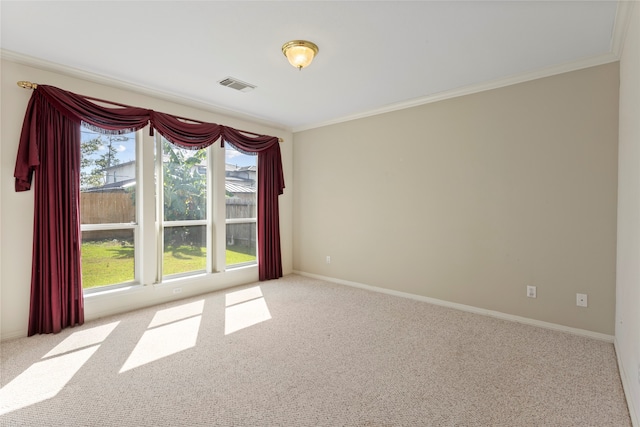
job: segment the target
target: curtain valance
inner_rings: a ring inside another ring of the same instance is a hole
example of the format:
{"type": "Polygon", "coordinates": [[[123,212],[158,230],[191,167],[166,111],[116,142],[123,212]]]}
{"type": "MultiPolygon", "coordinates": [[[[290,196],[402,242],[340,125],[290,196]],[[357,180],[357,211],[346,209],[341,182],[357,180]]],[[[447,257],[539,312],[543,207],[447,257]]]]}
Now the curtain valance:
{"type": "MultiPolygon", "coordinates": [[[[84,124],[100,133],[123,134],[139,130],[150,124],[150,133],[156,130],[170,142],[183,148],[192,149],[203,149],[220,139],[223,147],[225,139],[244,152],[253,153],[261,153],[273,151],[272,155],[277,156],[279,164],[273,172],[281,175],[282,170],[277,137],[262,135],[249,135],[239,130],[218,124],[194,121],[188,122],[172,115],[148,109],[120,105],[116,108],[100,106],[95,101],[119,105],[114,103],[76,94],[56,87],[45,85],[37,85],[28,106],[20,142],[15,172],[16,183],[15,187],[16,191],[30,190],[32,171],[39,163],[34,150],[34,141],[30,140],[34,131],[32,127],[39,104],[35,102],[39,98],[73,122],[84,124]]],[[[284,181],[279,191],[281,195],[284,188],[284,181]]]]}

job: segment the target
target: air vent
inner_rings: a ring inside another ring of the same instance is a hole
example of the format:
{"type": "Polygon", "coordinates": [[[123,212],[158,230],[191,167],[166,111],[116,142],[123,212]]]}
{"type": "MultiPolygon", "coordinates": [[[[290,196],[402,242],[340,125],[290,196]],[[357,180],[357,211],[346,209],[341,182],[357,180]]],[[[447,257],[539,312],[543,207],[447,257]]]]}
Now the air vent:
{"type": "Polygon", "coordinates": [[[253,90],[256,86],[250,84],[231,77],[227,77],[220,81],[219,80],[219,84],[242,92],[247,92],[253,90]]]}

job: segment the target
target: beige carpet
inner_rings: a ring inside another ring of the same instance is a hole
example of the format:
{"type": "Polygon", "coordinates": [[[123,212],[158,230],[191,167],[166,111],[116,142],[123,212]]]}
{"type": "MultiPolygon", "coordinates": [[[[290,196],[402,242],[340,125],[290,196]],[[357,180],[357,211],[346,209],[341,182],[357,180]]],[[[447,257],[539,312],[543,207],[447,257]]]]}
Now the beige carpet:
{"type": "Polygon", "coordinates": [[[39,336],[2,343],[0,406],[0,426],[480,426],[631,426],[612,344],[418,302],[292,275],[280,280],[249,285],[87,323],[56,335],[39,336]]]}

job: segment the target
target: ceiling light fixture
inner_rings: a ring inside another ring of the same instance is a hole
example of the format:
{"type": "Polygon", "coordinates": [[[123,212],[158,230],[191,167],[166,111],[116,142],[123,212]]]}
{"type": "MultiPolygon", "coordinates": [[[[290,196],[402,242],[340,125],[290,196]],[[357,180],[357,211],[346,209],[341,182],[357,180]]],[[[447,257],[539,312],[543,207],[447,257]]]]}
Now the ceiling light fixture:
{"type": "Polygon", "coordinates": [[[319,50],[317,45],[311,42],[303,40],[294,40],[286,43],[282,46],[282,51],[292,65],[300,70],[308,66],[317,54],[319,50]]]}

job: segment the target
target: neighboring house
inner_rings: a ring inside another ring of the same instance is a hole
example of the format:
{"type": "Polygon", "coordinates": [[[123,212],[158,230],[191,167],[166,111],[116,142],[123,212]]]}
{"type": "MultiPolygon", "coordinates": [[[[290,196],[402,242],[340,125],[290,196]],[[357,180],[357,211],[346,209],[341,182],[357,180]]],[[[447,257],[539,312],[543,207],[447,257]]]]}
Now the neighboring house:
{"type": "Polygon", "coordinates": [[[256,188],[247,186],[233,181],[227,178],[225,182],[225,190],[227,198],[242,199],[240,200],[253,201],[255,202],[256,188]]]}
{"type": "Polygon", "coordinates": [[[243,184],[253,188],[255,188],[256,184],[256,178],[257,170],[256,166],[245,166],[241,167],[227,163],[225,166],[225,174],[227,182],[231,181],[243,184]]]}
{"type": "Polygon", "coordinates": [[[123,192],[127,188],[136,184],[135,177],[131,178],[109,183],[101,186],[86,188],[82,189],[82,193],[97,192],[123,192]]]}
{"type": "MultiPolygon", "coordinates": [[[[240,166],[229,164],[225,164],[225,189],[228,195],[246,198],[242,196],[251,194],[256,192],[256,166],[240,166]]],[[[104,185],[84,190],[85,191],[111,190],[116,191],[127,187],[135,183],[136,174],[135,165],[135,160],[124,163],[108,167],[104,169],[104,185]]],[[[206,166],[201,165],[199,170],[202,174],[206,173],[206,166]]]]}
{"type": "Polygon", "coordinates": [[[105,185],[122,182],[128,180],[135,180],[136,176],[135,161],[130,161],[125,163],[119,164],[105,168],[104,171],[105,175],[104,181],[105,185]]]}
{"type": "Polygon", "coordinates": [[[255,201],[256,187],[256,166],[251,166],[241,167],[227,163],[225,166],[225,191],[228,199],[227,204],[229,204],[229,198],[236,199],[240,199],[244,201],[255,201]]]}

